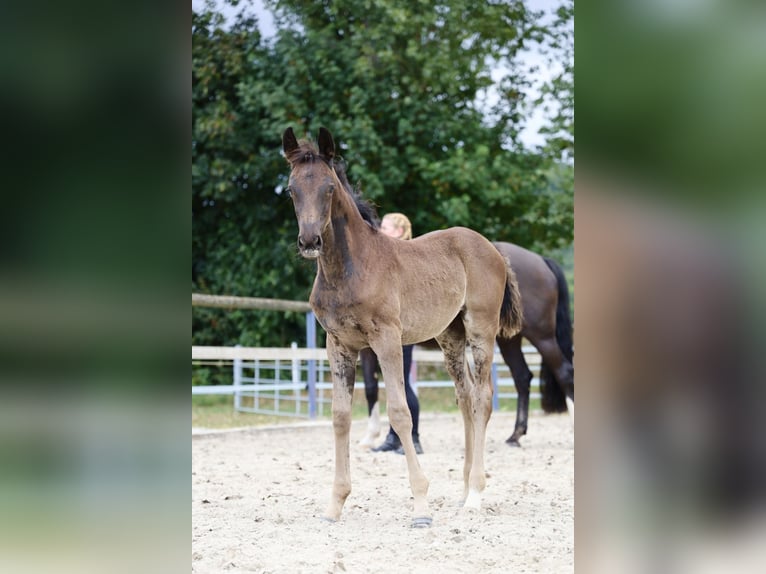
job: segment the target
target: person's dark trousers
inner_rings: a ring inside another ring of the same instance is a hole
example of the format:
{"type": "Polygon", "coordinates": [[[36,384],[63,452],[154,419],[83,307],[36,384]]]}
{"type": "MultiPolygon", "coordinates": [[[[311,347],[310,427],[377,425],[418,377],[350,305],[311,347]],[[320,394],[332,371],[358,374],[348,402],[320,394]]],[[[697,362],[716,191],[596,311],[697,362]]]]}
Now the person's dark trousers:
{"type": "MultiPolygon", "coordinates": [[[[412,422],[412,436],[415,443],[418,454],[422,454],[422,449],[419,442],[419,401],[410,383],[410,373],[412,362],[412,357],[414,345],[407,345],[403,347],[403,365],[406,401],[411,414],[412,422]]],[[[400,449],[401,442],[393,427],[390,426],[388,435],[383,443],[372,451],[381,452],[400,449]]]]}

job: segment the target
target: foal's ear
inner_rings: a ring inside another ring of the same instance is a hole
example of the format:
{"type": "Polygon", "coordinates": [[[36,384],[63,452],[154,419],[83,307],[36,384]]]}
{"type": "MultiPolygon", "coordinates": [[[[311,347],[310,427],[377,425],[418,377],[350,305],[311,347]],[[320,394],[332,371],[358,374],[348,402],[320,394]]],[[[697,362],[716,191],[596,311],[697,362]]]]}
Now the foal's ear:
{"type": "Polygon", "coordinates": [[[333,138],[330,132],[324,127],[320,127],[319,132],[318,141],[320,154],[321,153],[326,159],[331,160],[334,156],[334,145],[333,138]]]}
{"type": "Polygon", "coordinates": [[[293,131],[292,127],[288,127],[284,132],[282,136],[282,140],[283,150],[286,156],[291,152],[298,149],[299,145],[293,131]]]}

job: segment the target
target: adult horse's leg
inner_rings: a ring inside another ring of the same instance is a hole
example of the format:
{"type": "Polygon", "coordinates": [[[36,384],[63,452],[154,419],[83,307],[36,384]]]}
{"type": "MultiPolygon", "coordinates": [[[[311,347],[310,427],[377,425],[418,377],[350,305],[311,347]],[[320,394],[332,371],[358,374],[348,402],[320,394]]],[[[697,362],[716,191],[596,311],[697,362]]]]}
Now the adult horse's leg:
{"type": "Polygon", "coordinates": [[[503,357],[510,369],[518,395],[515,427],[513,433],[505,442],[512,446],[520,446],[519,438],[527,433],[530,387],[530,383],[533,377],[521,349],[521,335],[517,335],[509,339],[497,337],[497,343],[503,357]]]}
{"type": "Polygon", "coordinates": [[[327,350],[332,372],[333,387],[332,412],[335,443],[335,474],[331,499],[324,517],[329,520],[334,521],[339,520],[344,503],[351,491],[349,443],[351,420],[351,410],[355,377],[355,372],[357,353],[339,344],[329,333],[327,339],[327,350]]]}
{"type": "Polygon", "coordinates": [[[375,442],[381,431],[380,414],[380,408],[378,400],[378,392],[379,388],[377,375],[378,361],[377,357],[373,351],[369,348],[365,348],[360,351],[360,356],[365,387],[365,393],[368,405],[368,413],[369,417],[367,429],[365,435],[359,442],[360,446],[370,447],[374,446],[375,442]]]}
{"type": "Polygon", "coordinates": [[[556,339],[551,337],[534,342],[534,343],[541,355],[543,361],[552,372],[565,396],[567,406],[573,423],[574,421],[574,371],[572,363],[564,356],[556,339]]]}
{"type": "Polygon", "coordinates": [[[400,438],[406,459],[410,484],[414,500],[413,527],[429,526],[432,520],[428,506],[427,495],[429,483],[419,464],[412,436],[412,417],[405,398],[403,371],[403,359],[401,341],[401,333],[396,330],[382,334],[370,343],[379,360],[386,385],[387,407],[390,422],[394,430],[400,438]]]}

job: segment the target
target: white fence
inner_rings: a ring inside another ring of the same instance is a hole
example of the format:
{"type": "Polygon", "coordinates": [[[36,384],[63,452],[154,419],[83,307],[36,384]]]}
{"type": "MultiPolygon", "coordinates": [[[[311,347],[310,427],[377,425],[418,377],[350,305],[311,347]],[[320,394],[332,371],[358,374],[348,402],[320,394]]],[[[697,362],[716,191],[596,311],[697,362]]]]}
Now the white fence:
{"type": "MultiPolygon", "coordinates": [[[[316,348],[316,320],[308,302],[201,294],[192,293],[192,306],[232,309],[263,309],[306,312],[306,348],[299,348],[295,342],[291,348],[265,348],[192,346],[192,365],[212,364],[232,367],[232,385],[192,386],[192,395],[214,394],[233,395],[235,408],[239,411],[312,418],[325,415],[325,408],[331,404],[331,383],[326,348],[316,348]]],[[[434,380],[425,374],[437,371],[428,365],[444,366],[443,352],[423,350],[416,347],[413,352],[413,363],[410,380],[416,393],[419,387],[452,387],[452,380],[434,380]]],[[[492,373],[494,386],[493,409],[499,408],[499,400],[517,397],[512,377],[500,354],[496,348],[492,373]]],[[[532,345],[525,345],[522,350],[534,377],[530,385],[536,387],[539,383],[540,356],[532,345]]],[[[355,389],[365,389],[360,377],[355,384],[355,389]]],[[[530,397],[539,398],[539,393],[531,393],[530,397]]],[[[379,385],[386,387],[382,380],[379,385]]]]}
{"type": "MultiPolygon", "coordinates": [[[[240,411],[313,418],[329,414],[332,384],[326,350],[322,348],[299,348],[294,342],[291,348],[208,347],[192,346],[192,365],[208,364],[212,361],[221,366],[232,366],[232,385],[192,386],[193,395],[210,394],[234,395],[234,408],[240,411]]],[[[452,380],[433,379],[433,374],[442,370],[427,368],[430,364],[443,368],[444,361],[442,352],[425,350],[416,347],[413,353],[413,364],[411,374],[411,382],[414,389],[430,387],[452,387],[452,380]]],[[[499,352],[495,351],[493,369],[493,380],[495,388],[493,403],[495,409],[499,408],[499,400],[517,397],[511,375],[499,352]]],[[[539,376],[540,356],[532,345],[525,345],[523,350],[530,369],[539,376]]],[[[355,389],[365,389],[360,377],[355,384],[355,389]]],[[[535,377],[530,385],[537,386],[539,377],[535,377]]],[[[539,393],[532,393],[530,397],[539,397],[539,393]]],[[[380,385],[384,387],[386,382],[381,381],[380,385]]]]}

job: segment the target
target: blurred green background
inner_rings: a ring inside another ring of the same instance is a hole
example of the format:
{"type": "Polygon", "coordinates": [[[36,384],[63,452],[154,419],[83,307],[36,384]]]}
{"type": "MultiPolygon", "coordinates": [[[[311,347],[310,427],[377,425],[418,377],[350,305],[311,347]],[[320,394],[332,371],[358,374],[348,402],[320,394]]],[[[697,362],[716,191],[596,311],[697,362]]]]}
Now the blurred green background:
{"type": "MultiPolygon", "coordinates": [[[[0,211],[1,382],[9,391],[2,402],[2,554],[10,572],[169,571],[188,567],[189,492],[188,263],[192,235],[192,290],[305,300],[314,268],[294,255],[295,228],[288,202],[275,192],[288,173],[279,153],[279,136],[287,125],[312,136],[325,124],[340,142],[353,179],[382,210],[411,213],[416,233],[468,221],[493,239],[508,239],[552,254],[570,244],[572,116],[557,119],[537,154],[519,140],[525,70],[507,66],[507,83],[488,74],[481,52],[506,62],[525,34],[539,34],[518,2],[453,4],[469,16],[451,19],[431,4],[367,2],[359,15],[351,3],[281,3],[279,33],[267,42],[252,25],[224,26],[202,9],[182,19],[176,9],[155,4],[48,3],[9,4],[0,23],[3,207],[0,211]],[[473,95],[496,83],[487,104],[498,109],[482,121],[473,95]],[[427,46],[407,28],[430,25],[427,46]],[[185,211],[191,198],[193,234],[185,211]],[[430,99],[422,100],[423,86],[432,86],[430,99]],[[291,33],[281,22],[301,22],[291,33]],[[197,167],[189,174],[188,148],[197,167]]],[[[578,417],[576,446],[577,571],[761,571],[763,558],[763,371],[766,202],[762,134],[766,133],[766,16],[762,2],[613,2],[581,0],[576,9],[577,195],[584,198],[595,179],[602,189],[590,206],[619,196],[649,204],[655,215],[649,230],[701,229],[703,253],[711,242],[728,255],[708,257],[713,269],[722,261],[740,288],[725,299],[740,304],[738,330],[728,332],[716,318],[714,298],[698,309],[693,333],[715,333],[749,353],[744,372],[727,371],[703,393],[679,393],[694,381],[665,376],[640,344],[610,352],[611,366],[630,355],[638,380],[663,385],[640,409],[598,405],[592,388],[620,378],[588,356],[636,326],[631,320],[647,317],[626,293],[610,306],[602,282],[624,269],[599,266],[577,276],[578,417]],[[619,331],[592,333],[584,305],[590,293],[602,303],[593,313],[615,319],[619,331]],[[739,496],[738,517],[705,514],[723,492],[739,496]],[[694,399],[719,417],[714,425],[702,416],[671,417],[694,399]],[[616,439],[612,449],[601,449],[603,436],[616,439]]],[[[303,337],[302,318],[264,317],[221,320],[195,311],[193,330],[214,344],[265,343],[256,333],[273,333],[280,344],[303,337]]],[[[601,261],[604,249],[619,242],[637,211],[628,201],[619,214],[589,252],[578,245],[575,256],[601,261]]],[[[651,285],[634,290],[658,317],[675,317],[651,285]]],[[[644,325],[642,344],[685,324],[659,321],[644,325]]],[[[683,362],[681,337],[663,349],[663,364],[683,362]]],[[[683,256],[663,258],[665,278],[685,266],[683,256]]],[[[564,103],[573,95],[564,77],[549,88],[564,103]]],[[[689,289],[670,301],[692,302],[701,289],[689,289]]],[[[580,205],[576,236],[588,232],[580,205]]],[[[673,242],[654,232],[658,245],[673,242]]]]}

